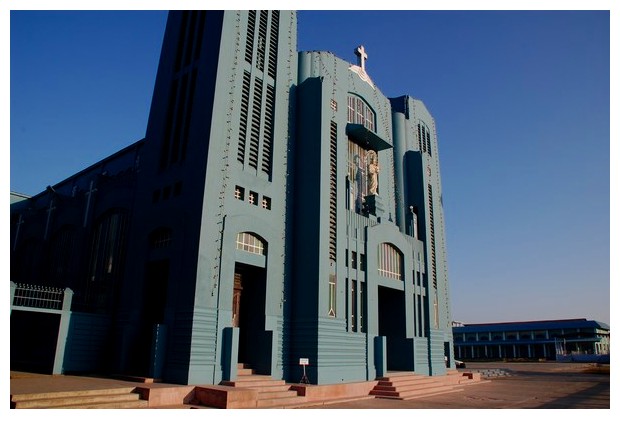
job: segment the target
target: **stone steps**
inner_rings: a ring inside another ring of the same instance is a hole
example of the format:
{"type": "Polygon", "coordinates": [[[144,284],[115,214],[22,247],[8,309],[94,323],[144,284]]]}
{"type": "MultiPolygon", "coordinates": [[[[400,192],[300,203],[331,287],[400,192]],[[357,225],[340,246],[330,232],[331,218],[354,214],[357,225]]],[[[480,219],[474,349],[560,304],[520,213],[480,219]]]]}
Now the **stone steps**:
{"type": "Polygon", "coordinates": [[[441,376],[426,376],[413,373],[395,373],[388,376],[377,379],[377,383],[373,389],[368,393],[378,398],[405,400],[441,394],[461,390],[451,377],[441,376]]]}
{"type": "Polygon", "coordinates": [[[297,396],[296,392],[292,391],[288,391],[294,395],[289,395],[285,397],[269,397],[263,396],[258,398],[257,404],[257,408],[261,409],[286,408],[294,408],[297,406],[306,402],[305,398],[297,396]]]}
{"type": "Polygon", "coordinates": [[[148,408],[148,401],[140,399],[140,393],[135,393],[133,387],[123,387],[118,388],[91,390],[50,392],[46,393],[22,394],[11,395],[11,408],[20,409],[48,409],[69,408],[73,409],[84,408],[114,409],[127,408],[148,408]]]}
{"type": "Polygon", "coordinates": [[[267,376],[261,375],[262,376],[252,375],[247,376],[243,375],[238,377],[238,379],[234,381],[223,381],[219,384],[226,386],[236,387],[253,388],[269,388],[278,389],[286,385],[285,380],[273,380],[271,376],[267,376]]]}
{"type": "Polygon", "coordinates": [[[237,381],[225,381],[219,384],[225,386],[236,387],[254,390],[257,394],[256,408],[291,408],[306,401],[305,398],[298,396],[297,391],[291,389],[284,380],[274,380],[268,375],[262,375],[254,374],[251,368],[249,368],[242,364],[239,364],[237,381]]]}

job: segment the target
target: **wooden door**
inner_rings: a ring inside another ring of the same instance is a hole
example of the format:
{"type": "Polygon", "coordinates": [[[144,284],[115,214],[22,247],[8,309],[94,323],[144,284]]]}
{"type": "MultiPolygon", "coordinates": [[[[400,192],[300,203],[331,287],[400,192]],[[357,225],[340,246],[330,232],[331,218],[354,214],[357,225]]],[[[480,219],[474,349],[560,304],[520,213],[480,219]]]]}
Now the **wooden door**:
{"type": "Polygon", "coordinates": [[[242,282],[242,277],[240,273],[235,273],[234,278],[234,285],[232,305],[232,326],[238,328],[240,325],[240,315],[241,307],[242,289],[243,291],[242,282]]]}

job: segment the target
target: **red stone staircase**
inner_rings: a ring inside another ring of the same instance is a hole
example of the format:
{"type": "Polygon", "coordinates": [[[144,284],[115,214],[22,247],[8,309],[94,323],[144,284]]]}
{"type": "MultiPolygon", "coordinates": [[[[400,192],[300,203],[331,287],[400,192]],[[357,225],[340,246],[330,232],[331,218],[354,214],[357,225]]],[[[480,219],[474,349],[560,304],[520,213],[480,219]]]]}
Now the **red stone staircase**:
{"type": "Polygon", "coordinates": [[[16,394],[11,396],[11,408],[22,409],[60,409],[64,408],[77,409],[119,409],[126,408],[131,409],[148,407],[148,401],[141,399],[139,393],[134,392],[135,388],[129,386],[125,387],[90,390],[64,391],[41,393],[32,393],[16,394]]]}
{"type": "Polygon", "coordinates": [[[220,383],[220,385],[253,390],[257,392],[256,401],[256,408],[291,408],[296,405],[304,403],[306,399],[298,395],[297,391],[292,389],[284,380],[274,380],[270,375],[261,375],[255,374],[253,369],[249,368],[243,364],[239,364],[237,381],[225,381],[220,383]]]}
{"type": "Polygon", "coordinates": [[[19,379],[20,383],[11,387],[10,407],[22,409],[29,408],[100,408],[104,409],[123,408],[243,408],[247,409],[264,408],[300,408],[363,399],[372,395],[379,398],[410,399],[461,390],[463,384],[480,382],[482,376],[478,373],[449,370],[446,375],[429,377],[409,372],[391,372],[385,377],[372,381],[329,385],[287,384],[282,380],[274,380],[271,376],[255,374],[252,369],[240,365],[237,380],[232,382],[223,382],[219,385],[203,385],[191,386],[156,383],[152,380],[120,381],[99,378],[66,376],[41,376],[25,378],[11,375],[12,383],[19,379]]]}
{"type": "Polygon", "coordinates": [[[447,375],[443,376],[432,376],[420,375],[413,372],[393,372],[384,377],[377,378],[377,383],[369,394],[379,398],[405,400],[419,398],[459,391],[463,390],[462,385],[480,381],[480,377],[476,377],[471,373],[460,373],[457,371],[449,371],[447,375]]]}

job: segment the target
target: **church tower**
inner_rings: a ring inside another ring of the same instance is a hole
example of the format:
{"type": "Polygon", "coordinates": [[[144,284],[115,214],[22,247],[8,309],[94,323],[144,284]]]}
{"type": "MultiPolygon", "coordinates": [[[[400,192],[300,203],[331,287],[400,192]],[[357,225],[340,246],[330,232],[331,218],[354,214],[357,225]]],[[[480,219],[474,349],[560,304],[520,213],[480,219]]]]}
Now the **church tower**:
{"type": "Polygon", "coordinates": [[[287,195],[286,191],[290,125],[289,96],[296,79],[296,14],[292,11],[258,11],[171,11],[167,23],[146,134],[146,149],[141,157],[134,218],[128,254],[136,256],[132,265],[145,268],[133,270],[126,279],[126,283],[143,285],[142,291],[128,286],[120,319],[126,332],[121,349],[124,356],[136,356],[128,365],[158,375],[158,368],[165,368],[164,378],[183,383],[218,383],[235,375],[238,362],[252,365],[258,372],[281,378],[283,309],[287,195]],[[140,350],[151,350],[153,341],[160,343],[160,352],[147,355],[140,350]]]}
{"type": "Polygon", "coordinates": [[[402,232],[424,242],[423,259],[417,263],[424,265],[421,285],[426,292],[426,298],[423,308],[427,315],[427,328],[431,373],[441,373],[446,363],[453,368],[453,340],[446,251],[446,239],[437,132],[434,119],[422,101],[409,96],[391,98],[395,157],[398,161],[395,177],[397,192],[400,196],[396,210],[402,232]]]}
{"type": "Polygon", "coordinates": [[[409,97],[390,99],[383,95],[366,70],[368,55],[362,45],[353,50],[359,61],[353,65],[327,52],[300,52],[299,57],[295,160],[295,193],[294,216],[296,224],[294,246],[294,309],[292,355],[321,363],[310,369],[309,380],[320,384],[374,379],[390,371],[414,371],[419,374],[444,375],[453,355],[448,296],[440,181],[434,120],[422,103],[409,97]]]}

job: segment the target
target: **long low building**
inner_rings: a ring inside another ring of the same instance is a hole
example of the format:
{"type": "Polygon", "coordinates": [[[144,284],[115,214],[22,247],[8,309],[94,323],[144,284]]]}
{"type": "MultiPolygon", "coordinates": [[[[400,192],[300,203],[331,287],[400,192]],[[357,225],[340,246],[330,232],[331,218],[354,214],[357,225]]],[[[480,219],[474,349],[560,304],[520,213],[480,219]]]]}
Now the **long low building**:
{"type": "Polygon", "coordinates": [[[454,323],[453,330],[455,353],[456,359],[471,360],[504,359],[540,359],[559,360],[567,356],[600,355],[609,355],[610,347],[610,328],[606,323],[584,319],[553,320],[475,324],[454,323]]]}

